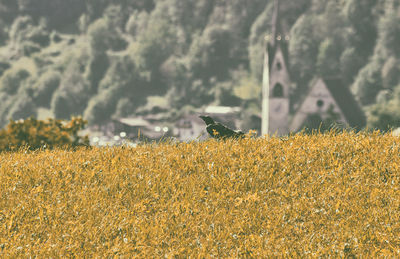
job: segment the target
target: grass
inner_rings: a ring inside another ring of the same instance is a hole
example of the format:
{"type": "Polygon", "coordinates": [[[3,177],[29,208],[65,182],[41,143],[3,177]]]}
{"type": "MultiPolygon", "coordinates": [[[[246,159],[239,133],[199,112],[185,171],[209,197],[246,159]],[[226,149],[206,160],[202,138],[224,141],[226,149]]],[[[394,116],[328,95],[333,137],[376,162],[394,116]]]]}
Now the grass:
{"type": "Polygon", "coordinates": [[[4,257],[60,257],[107,257],[111,256],[134,257],[224,257],[319,256],[324,255],[343,256],[398,256],[400,252],[400,181],[400,140],[390,134],[370,133],[331,133],[304,136],[300,134],[283,138],[248,138],[236,141],[219,141],[211,140],[203,142],[146,144],[133,148],[83,148],[75,151],[61,150],[20,151],[0,154],[0,254],[4,257]]]}

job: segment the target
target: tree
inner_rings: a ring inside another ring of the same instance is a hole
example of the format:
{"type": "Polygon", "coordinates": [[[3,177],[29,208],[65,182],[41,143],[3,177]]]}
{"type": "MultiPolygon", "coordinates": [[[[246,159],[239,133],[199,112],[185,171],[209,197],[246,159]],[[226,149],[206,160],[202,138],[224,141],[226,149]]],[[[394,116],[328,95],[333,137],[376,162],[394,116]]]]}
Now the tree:
{"type": "Polygon", "coordinates": [[[363,68],[359,72],[355,81],[351,88],[353,92],[359,100],[362,105],[369,105],[374,103],[376,99],[376,96],[382,88],[381,69],[382,65],[380,61],[375,59],[369,63],[363,68]]]}
{"type": "Polygon", "coordinates": [[[115,110],[115,112],[113,115],[113,116],[118,117],[123,117],[130,116],[134,113],[136,108],[134,103],[132,103],[132,100],[128,98],[120,98],[122,99],[118,100],[115,110]]]}
{"type": "Polygon", "coordinates": [[[5,60],[1,60],[0,63],[0,77],[2,76],[4,72],[10,68],[11,66],[9,62],[5,60]]]}
{"type": "Polygon", "coordinates": [[[71,115],[71,104],[68,95],[64,92],[58,91],[52,96],[51,108],[56,118],[65,119],[65,118],[69,118],[71,115]]]}
{"type": "Polygon", "coordinates": [[[9,112],[8,113],[8,119],[18,120],[21,119],[25,119],[32,116],[36,116],[36,107],[31,97],[27,95],[18,96],[18,98],[15,98],[15,101],[10,108],[9,112]]]}
{"type": "Polygon", "coordinates": [[[34,95],[34,101],[38,107],[39,106],[46,107],[50,107],[51,99],[53,94],[55,90],[59,87],[61,79],[61,75],[59,72],[53,71],[48,71],[41,75],[41,76],[36,82],[33,87],[34,95]]]}
{"type": "Polygon", "coordinates": [[[94,94],[95,93],[97,92],[98,86],[100,82],[103,78],[106,73],[108,68],[109,68],[110,64],[108,56],[106,53],[96,53],[96,52],[91,55],[89,62],[87,73],[87,78],[89,82],[90,86],[90,92],[94,94]]]}
{"type": "Polygon", "coordinates": [[[193,73],[194,77],[207,81],[212,77],[215,77],[219,80],[223,80],[227,78],[229,70],[230,69],[238,65],[238,61],[232,52],[233,44],[231,32],[224,26],[210,26],[205,29],[201,36],[196,38],[193,42],[188,54],[189,58],[190,69],[193,73]]]}
{"type": "Polygon", "coordinates": [[[71,63],[65,72],[64,71],[63,77],[60,83],[60,87],[56,90],[52,97],[51,108],[56,118],[67,119],[74,115],[81,115],[85,109],[91,93],[89,84],[82,75],[81,67],[79,63],[71,63]]]}
{"type": "Polygon", "coordinates": [[[378,0],[345,0],[345,4],[343,9],[343,13],[346,20],[350,23],[351,27],[355,32],[349,40],[349,43],[355,47],[365,56],[371,52],[375,43],[373,39],[376,39],[376,15],[374,15],[375,10],[378,0]]]}
{"type": "Polygon", "coordinates": [[[346,85],[350,85],[353,83],[354,79],[362,65],[365,58],[358,55],[357,50],[353,47],[349,47],[351,48],[346,48],[342,53],[340,57],[340,64],[339,66],[342,77],[343,80],[346,85]]]}
{"type": "Polygon", "coordinates": [[[0,16],[5,23],[10,24],[15,19],[16,15],[18,12],[18,5],[17,1],[13,0],[3,0],[1,1],[0,2],[0,16]]]}
{"type": "Polygon", "coordinates": [[[111,88],[109,89],[105,89],[99,92],[95,97],[91,98],[86,109],[84,113],[84,118],[87,119],[90,125],[98,125],[103,123],[111,119],[111,115],[114,114],[116,105],[121,95],[119,92],[119,89],[111,88]]]}
{"type": "Polygon", "coordinates": [[[39,0],[41,1],[33,0],[15,0],[18,4],[19,12],[28,15],[37,20],[41,18],[48,20],[49,24],[52,28],[59,28],[64,26],[67,24],[73,24],[85,9],[85,1],[77,0],[39,0]]]}
{"type": "Polygon", "coordinates": [[[332,38],[326,38],[320,45],[320,46],[317,58],[317,71],[320,76],[324,77],[335,76],[340,74],[340,62],[339,57],[340,59],[341,49],[339,43],[334,41],[332,38]]]}
{"type": "Polygon", "coordinates": [[[263,65],[264,57],[265,37],[270,34],[271,28],[271,19],[273,11],[273,4],[271,1],[265,8],[263,12],[257,17],[252,26],[250,32],[248,52],[249,52],[249,57],[250,69],[252,76],[261,82],[262,78],[263,65]]]}
{"type": "Polygon", "coordinates": [[[94,56],[102,54],[111,46],[110,41],[112,37],[111,35],[114,33],[107,23],[108,22],[104,19],[98,19],[93,23],[89,26],[88,31],[90,45],[94,56]]]}
{"type": "Polygon", "coordinates": [[[392,56],[386,61],[382,68],[382,79],[383,87],[388,89],[392,89],[400,83],[400,60],[398,60],[392,56]]]}
{"type": "Polygon", "coordinates": [[[375,104],[371,106],[368,112],[367,123],[368,127],[372,129],[378,129],[386,131],[400,126],[400,85],[398,85],[394,91],[393,97],[387,101],[382,101],[375,104]]]}
{"type": "Polygon", "coordinates": [[[176,42],[179,40],[176,34],[176,30],[165,20],[160,20],[156,17],[151,17],[145,31],[141,34],[139,36],[137,40],[138,42],[138,47],[137,52],[138,58],[136,61],[138,65],[146,70],[151,71],[156,74],[160,66],[173,52],[173,51],[176,46],[176,42]]]}
{"type": "Polygon", "coordinates": [[[21,42],[22,41],[26,38],[26,34],[29,33],[30,29],[33,27],[33,20],[31,17],[27,16],[18,16],[14,21],[10,29],[9,33],[9,37],[12,42],[17,43],[21,42]]]}
{"type": "Polygon", "coordinates": [[[125,31],[131,35],[131,36],[136,37],[141,34],[146,30],[148,22],[149,16],[147,12],[143,11],[139,12],[140,11],[134,11],[130,16],[127,22],[125,27],[125,31]]]}
{"type": "Polygon", "coordinates": [[[13,23],[9,32],[9,37],[11,41],[18,54],[22,54],[24,56],[29,56],[34,53],[40,51],[42,47],[48,46],[50,42],[50,36],[46,28],[46,24],[42,23],[36,26],[32,18],[28,16],[20,16],[22,17],[17,17],[13,23]]]}
{"type": "Polygon", "coordinates": [[[317,57],[318,49],[318,42],[314,33],[314,16],[311,14],[307,15],[302,15],[296,22],[293,26],[290,32],[291,37],[289,43],[289,50],[292,73],[293,79],[299,83],[299,85],[305,85],[305,82],[307,82],[312,78],[314,74],[317,57]]]}
{"type": "MultiPolygon", "coordinates": [[[[3,45],[6,41],[8,37],[6,29],[6,25],[4,21],[1,18],[0,21],[0,45],[3,45]]],[[[0,7],[1,9],[1,5],[0,7]]]]}
{"type": "Polygon", "coordinates": [[[387,56],[395,56],[400,59],[400,7],[396,9],[386,9],[386,12],[379,24],[379,42],[383,45],[387,52],[387,56]]]}
{"type": "Polygon", "coordinates": [[[3,75],[0,80],[0,91],[7,93],[9,95],[11,95],[16,94],[19,88],[26,79],[30,77],[30,73],[27,70],[23,69],[8,69],[3,75]]]}
{"type": "Polygon", "coordinates": [[[91,98],[87,107],[84,112],[84,116],[89,122],[89,124],[98,124],[110,119],[112,115],[116,113],[120,115],[124,114],[125,104],[121,103],[117,108],[117,105],[121,99],[127,99],[130,103],[130,115],[134,112],[137,107],[145,101],[145,97],[151,92],[146,83],[139,74],[140,72],[133,60],[128,56],[123,56],[114,60],[103,79],[99,83],[98,93],[93,97],[91,98]]]}

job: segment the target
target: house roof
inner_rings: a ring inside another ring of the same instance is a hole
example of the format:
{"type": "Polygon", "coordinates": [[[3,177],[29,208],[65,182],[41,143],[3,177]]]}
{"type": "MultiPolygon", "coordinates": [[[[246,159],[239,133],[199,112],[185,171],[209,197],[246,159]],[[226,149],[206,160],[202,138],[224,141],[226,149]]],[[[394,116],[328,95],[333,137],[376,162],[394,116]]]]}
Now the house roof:
{"type": "Polygon", "coordinates": [[[135,117],[137,118],[119,118],[116,120],[123,124],[133,127],[145,127],[150,126],[150,123],[146,120],[140,117],[135,117]]]}
{"type": "Polygon", "coordinates": [[[360,128],[366,126],[366,120],[364,112],[361,109],[359,105],[355,99],[353,95],[348,88],[349,87],[344,86],[342,80],[336,77],[334,78],[322,78],[330,92],[342,111],[348,122],[351,127],[355,127],[360,128]]]}
{"type": "Polygon", "coordinates": [[[207,106],[204,111],[205,113],[214,114],[224,114],[240,112],[241,110],[241,108],[239,107],[221,106],[207,106]]]}
{"type": "Polygon", "coordinates": [[[339,107],[343,113],[344,116],[350,127],[352,127],[360,129],[366,125],[366,118],[364,113],[355,99],[353,95],[348,88],[343,83],[341,79],[337,77],[326,77],[322,78],[316,78],[311,81],[311,87],[306,95],[301,98],[302,100],[296,103],[298,106],[294,113],[295,114],[298,112],[302,104],[312,92],[315,85],[319,80],[322,80],[339,107]]]}

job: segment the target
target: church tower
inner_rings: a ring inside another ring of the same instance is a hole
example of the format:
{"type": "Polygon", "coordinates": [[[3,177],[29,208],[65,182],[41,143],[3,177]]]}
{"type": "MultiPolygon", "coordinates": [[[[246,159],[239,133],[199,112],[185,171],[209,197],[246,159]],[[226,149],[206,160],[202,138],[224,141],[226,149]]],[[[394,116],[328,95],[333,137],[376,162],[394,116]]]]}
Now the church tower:
{"type": "Polygon", "coordinates": [[[268,128],[268,133],[271,134],[284,135],[289,133],[289,125],[290,85],[290,78],[288,68],[289,65],[288,60],[288,47],[289,35],[284,32],[280,19],[279,0],[275,0],[275,7],[272,22],[272,35],[270,35],[268,45],[269,81],[269,107],[268,111],[269,115],[268,128]]]}

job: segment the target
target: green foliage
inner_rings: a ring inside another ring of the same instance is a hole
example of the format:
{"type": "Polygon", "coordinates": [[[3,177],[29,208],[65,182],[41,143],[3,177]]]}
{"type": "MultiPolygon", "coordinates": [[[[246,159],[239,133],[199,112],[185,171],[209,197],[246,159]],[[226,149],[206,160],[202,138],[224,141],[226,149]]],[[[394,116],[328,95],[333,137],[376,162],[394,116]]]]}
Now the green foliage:
{"type": "Polygon", "coordinates": [[[367,122],[368,127],[372,129],[378,129],[386,131],[400,126],[400,84],[394,90],[394,95],[384,98],[378,98],[379,102],[378,102],[370,107],[368,112],[369,114],[367,122]]]}
{"type": "Polygon", "coordinates": [[[379,24],[380,39],[381,43],[387,51],[387,56],[395,56],[400,59],[400,7],[396,9],[387,9],[385,14],[379,24]]]}
{"type": "Polygon", "coordinates": [[[31,150],[42,148],[65,147],[63,148],[82,146],[89,146],[89,140],[87,136],[82,137],[78,135],[78,132],[83,129],[86,123],[81,117],[71,118],[71,121],[64,121],[52,119],[49,119],[45,121],[29,118],[25,120],[17,120],[19,121],[10,120],[10,122],[5,129],[0,130],[0,151],[18,150],[22,148],[27,148],[31,150]]]}
{"type": "MultiPolygon", "coordinates": [[[[166,113],[167,113],[171,111],[171,105],[167,97],[163,96],[150,96],[146,98],[146,104],[145,104],[141,106],[137,109],[138,114],[143,115],[166,113]]],[[[126,103],[123,100],[119,102],[118,105],[123,104],[125,103],[126,106],[122,108],[127,108],[132,107],[132,103],[126,103]]],[[[118,108],[117,106],[117,110],[118,112],[118,108]]]]}
{"type": "MultiPolygon", "coordinates": [[[[328,36],[335,39],[340,39],[343,35],[343,29],[345,25],[343,17],[340,11],[341,5],[336,1],[327,1],[324,12],[319,16],[317,20],[320,26],[315,27],[318,33],[316,36],[320,38],[324,38],[328,36]]],[[[334,43],[339,43],[338,41],[334,43]]]]}
{"type": "Polygon", "coordinates": [[[21,119],[25,119],[32,116],[36,116],[36,107],[31,97],[25,93],[20,95],[16,98],[14,97],[15,102],[12,103],[9,109],[8,115],[7,118],[16,120],[21,119]]]}
{"type": "Polygon", "coordinates": [[[103,123],[111,118],[111,115],[113,115],[118,101],[118,95],[119,89],[109,88],[111,89],[105,89],[100,91],[95,97],[91,98],[86,109],[84,113],[84,119],[88,120],[89,124],[93,124],[98,125],[103,123]]]}
{"type": "MultiPolygon", "coordinates": [[[[6,29],[6,25],[0,17],[0,45],[3,45],[6,41],[8,37],[6,29]]],[[[1,9],[1,5],[0,7],[1,9]]],[[[0,12],[1,14],[1,10],[0,12]]]]}
{"type": "Polygon", "coordinates": [[[361,39],[365,39],[369,38],[370,39],[376,37],[376,27],[374,23],[375,21],[373,13],[376,5],[378,1],[376,0],[346,0],[345,5],[343,9],[344,16],[351,24],[353,28],[354,28],[361,39]]]}
{"type": "Polygon", "coordinates": [[[2,20],[9,24],[15,19],[15,15],[18,11],[18,1],[12,0],[4,0],[0,1],[0,16],[2,20]]]}
{"type": "Polygon", "coordinates": [[[273,5],[272,2],[266,6],[264,10],[257,18],[254,22],[251,28],[249,42],[249,50],[250,68],[252,76],[261,82],[262,78],[263,65],[264,57],[265,37],[269,34],[271,30],[271,26],[270,26],[273,9],[273,5]]]}
{"type": "Polygon", "coordinates": [[[296,22],[293,26],[290,32],[291,38],[289,42],[289,48],[290,56],[291,68],[293,72],[292,74],[295,80],[299,80],[299,82],[306,82],[311,79],[314,75],[315,67],[316,62],[318,53],[318,42],[316,42],[314,33],[315,21],[315,17],[311,15],[302,15],[296,22]]]}
{"type": "Polygon", "coordinates": [[[176,47],[177,36],[175,28],[165,20],[152,17],[149,22],[144,32],[137,38],[138,44],[136,52],[134,56],[135,62],[140,69],[150,72],[150,79],[152,82],[154,88],[163,91],[161,82],[160,81],[160,66],[166,61],[168,57],[172,55],[175,47],[176,47]]]}
{"type": "Polygon", "coordinates": [[[100,19],[95,22],[89,26],[88,31],[89,39],[91,48],[95,55],[98,53],[104,53],[110,46],[110,39],[111,41],[110,31],[112,30],[107,23],[108,22],[104,19],[100,19]]]}
{"type": "Polygon", "coordinates": [[[135,91],[146,91],[140,75],[140,70],[130,56],[125,56],[121,57],[115,57],[115,58],[111,66],[102,80],[99,85],[99,91],[109,89],[115,89],[120,91],[126,95],[135,95],[138,93],[135,91]]]}
{"type": "Polygon", "coordinates": [[[353,85],[352,86],[352,90],[358,98],[362,105],[369,105],[374,103],[376,99],[376,96],[382,88],[381,73],[381,66],[382,66],[378,60],[376,60],[368,64],[360,71],[353,85]]]}
{"type": "Polygon", "coordinates": [[[219,83],[214,87],[212,92],[214,93],[214,101],[217,105],[228,106],[240,106],[241,102],[241,100],[238,96],[234,94],[234,88],[231,82],[230,81],[226,81],[226,82],[219,83]]]}
{"type": "MultiPolygon", "coordinates": [[[[346,23],[343,29],[343,35],[345,38],[346,48],[354,48],[355,52],[355,57],[359,60],[360,64],[352,69],[358,71],[366,63],[368,63],[368,58],[372,53],[376,43],[377,33],[377,22],[379,19],[377,15],[380,11],[378,9],[379,3],[378,5],[379,0],[346,0],[342,10],[346,23]]],[[[356,71],[352,76],[356,75],[356,71]]]]}
{"type": "Polygon", "coordinates": [[[2,76],[5,71],[11,67],[10,63],[4,60],[1,60],[0,63],[0,77],[2,76]]]}
{"type": "Polygon", "coordinates": [[[238,78],[233,88],[233,92],[235,95],[243,100],[255,100],[258,102],[260,98],[261,94],[261,88],[257,81],[253,78],[248,75],[245,74],[238,78]]]}
{"type": "Polygon", "coordinates": [[[17,43],[23,41],[25,36],[33,26],[33,21],[31,17],[27,16],[18,16],[14,21],[11,27],[9,32],[9,36],[12,41],[17,43]]]}
{"type": "Polygon", "coordinates": [[[41,26],[37,26],[33,28],[32,28],[28,34],[26,36],[26,40],[32,41],[32,42],[37,44],[41,46],[42,47],[47,46],[50,42],[50,36],[48,32],[41,26]]]}
{"type": "Polygon", "coordinates": [[[61,75],[59,72],[53,71],[50,71],[46,72],[38,79],[33,87],[34,93],[34,99],[35,103],[39,106],[45,107],[49,107],[53,93],[59,87],[61,79],[61,75]]]}
{"type": "Polygon", "coordinates": [[[34,53],[36,53],[40,51],[41,49],[39,45],[35,43],[28,41],[27,42],[21,43],[20,46],[21,51],[24,56],[30,56],[34,53]]]}
{"type": "Polygon", "coordinates": [[[100,81],[101,81],[105,74],[109,66],[109,60],[108,56],[104,53],[98,53],[100,54],[95,54],[92,56],[90,58],[88,69],[88,71],[87,78],[90,84],[90,88],[92,93],[96,92],[100,81]]]}
{"type": "Polygon", "coordinates": [[[229,69],[236,66],[237,62],[232,54],[233,42],[232,34],[227,27],[221,26],[211,26],[206,28],[200,37],[195,38],[189,51],[190,68],[194,73],[194,77],[205,80],[209,79],[215,75],[217,79],[222,80],[228,76],[229,69]]]}
{"type": "Polygon", "coordinates": [[[123,98],[119,100],[118,101],[118,102],[115,109],[115,113],[112,115],[118,118],[131,116],[136,107],[135,106],[129,98],[123,98]]]}
{"type": "Polygon", "coordinates": [[[88,120],[90,124],[96,124],[101,123],[111,118],[114,113],[121,114],[125,114],[120,110],[116,110],[119,99],[123,96],[129,99],[133,108],[132,108],[130,115],[134,112],[134,108],[136,108],[145,101],[140,97],[144,94],[148,93],[152,90],[146,87],[146,83],[140,75],[139,70],[133,60],[128,55],[120,58],[116,58],[104,77],[101,81],[98,88],[98,92],[95,96],[91,98],[84,112],[84,117],[88,120]]]}
{"type": "Polygon", "coordinates": [[[10,30],[9,35],[10,33],[10,38],[14,44],[18,45],[26,42],[27,41],[38,46],[42,47],[47,46],[50,42],[50,35],[46,29],[46,25],[44,24],[35,25],[35,23],[31,17],[27,16],[21,16],[16,18],[10,30]]]}
{"type": "Polygon", "coordinates": [[[142,34],[145,30],[147,26],[149,17],[148,13],[144,11],[140,12],[136,11],[129,17],[129,19],[126,24],[125,31],[131,35],[131,36],[135,37],[142,34]]]}
{"type": "MultiPolygon", "coordinates": [[[[255,0],[251,1],[235,0],[133,0],[40,0],[0,0],[0,44],[4,44],[0,66],[1,99],[0,108],[0,124],[4,125],[9,114],[20,114],[16,111],[51,106],[55,116],[62,118],[84,113],[91,122],[104,122],[113,116],[127,116],[136,114],[138,107],[142,107],[148,96],[163,95],[171,102],[171,109],[178,110],[187,105],[198,107],[212,103],[235,105],[239,103],[245,107],[259,107],[259,88],[261,84],[265,36],[271,33],[271,22],[275,1],[255,0]],[[239,79],[232,75],[239,70],[246,71],[246,75],[239,79]],[[20,68],[30,72],[28,77],[17,73],[20,68]],[[27,98],[27,108],[23,108],[23,98],[27,98]],[[101,113],[97,112],[93,107],[100,107],[101,113]]],[[[282,28],[290,32],[289,47],[289,69],[294,89],[300,96],[306,93],[310,80],[317,75],[342,77],[346,85],[352,84],[352,90],[364,106],[375,104],[377,93],[384,89],[392,90],[399,82],[399,1],[369,0],[280,0],[282,28]]]]}
{"type": "Polygon", "coordinates": [[[0,91],[4,92],[10,95],[16,94],[18,90],[21,85],[26,79],[30,77],[30,73],[27,70],[23,69],[8,69],[3,75],[0,80],[0,91]]]}
{"type": "Polygon", "coordinates": [[[400,83],[400,61],[393,57],[390,57],[385,63],[382,68],[382,77],[383,87],[391,89],[395,86],[400,83]]]}
{"type": "Polygon", "coordinates": [[[65,27],[66,24],[73,24],[80,15],[81,13],[85,11],[85,1],[79,0],[39,0],[41,1],[33,0],[18,0],[18,8],[20,12],[28,15],[32,17],[36,20],[41,18],[47,20],[49,25],[53,28],[57,28],[59,29],[65,27]]]}
{"type": "Polygon", "coordinates": [[[53,112],[57,118],[66,119],[73,115],[78,115],[82,114],[86,107],[91,92],[89,84],[82,74],[84,68],[80,66],[80,64],[75,63],[70,65],[66,71],[64,72],[63,77],[60,83],[60,87],[57,89],[52,98],[51,107],[53,112]]]}
{"type": "Polygon", "coordinates": [[[340,45],[331,38],[326,38],[320,45],[318,54],[317,59],[317,70],[319,75],[323,77],[334,76],[340,73],[339,58],[341,53],[340,45]]]}
{"type": "Polygon", "coordinates": [[[359,55],[354,47],[349,47],[351,48],[346,48],[342,53],[340,57],[340,65],[339,63],[340,72],[344,81],[347,85],[350,85],[353,81],[355,76],[363,64],[364,58],[359,55]]]}

